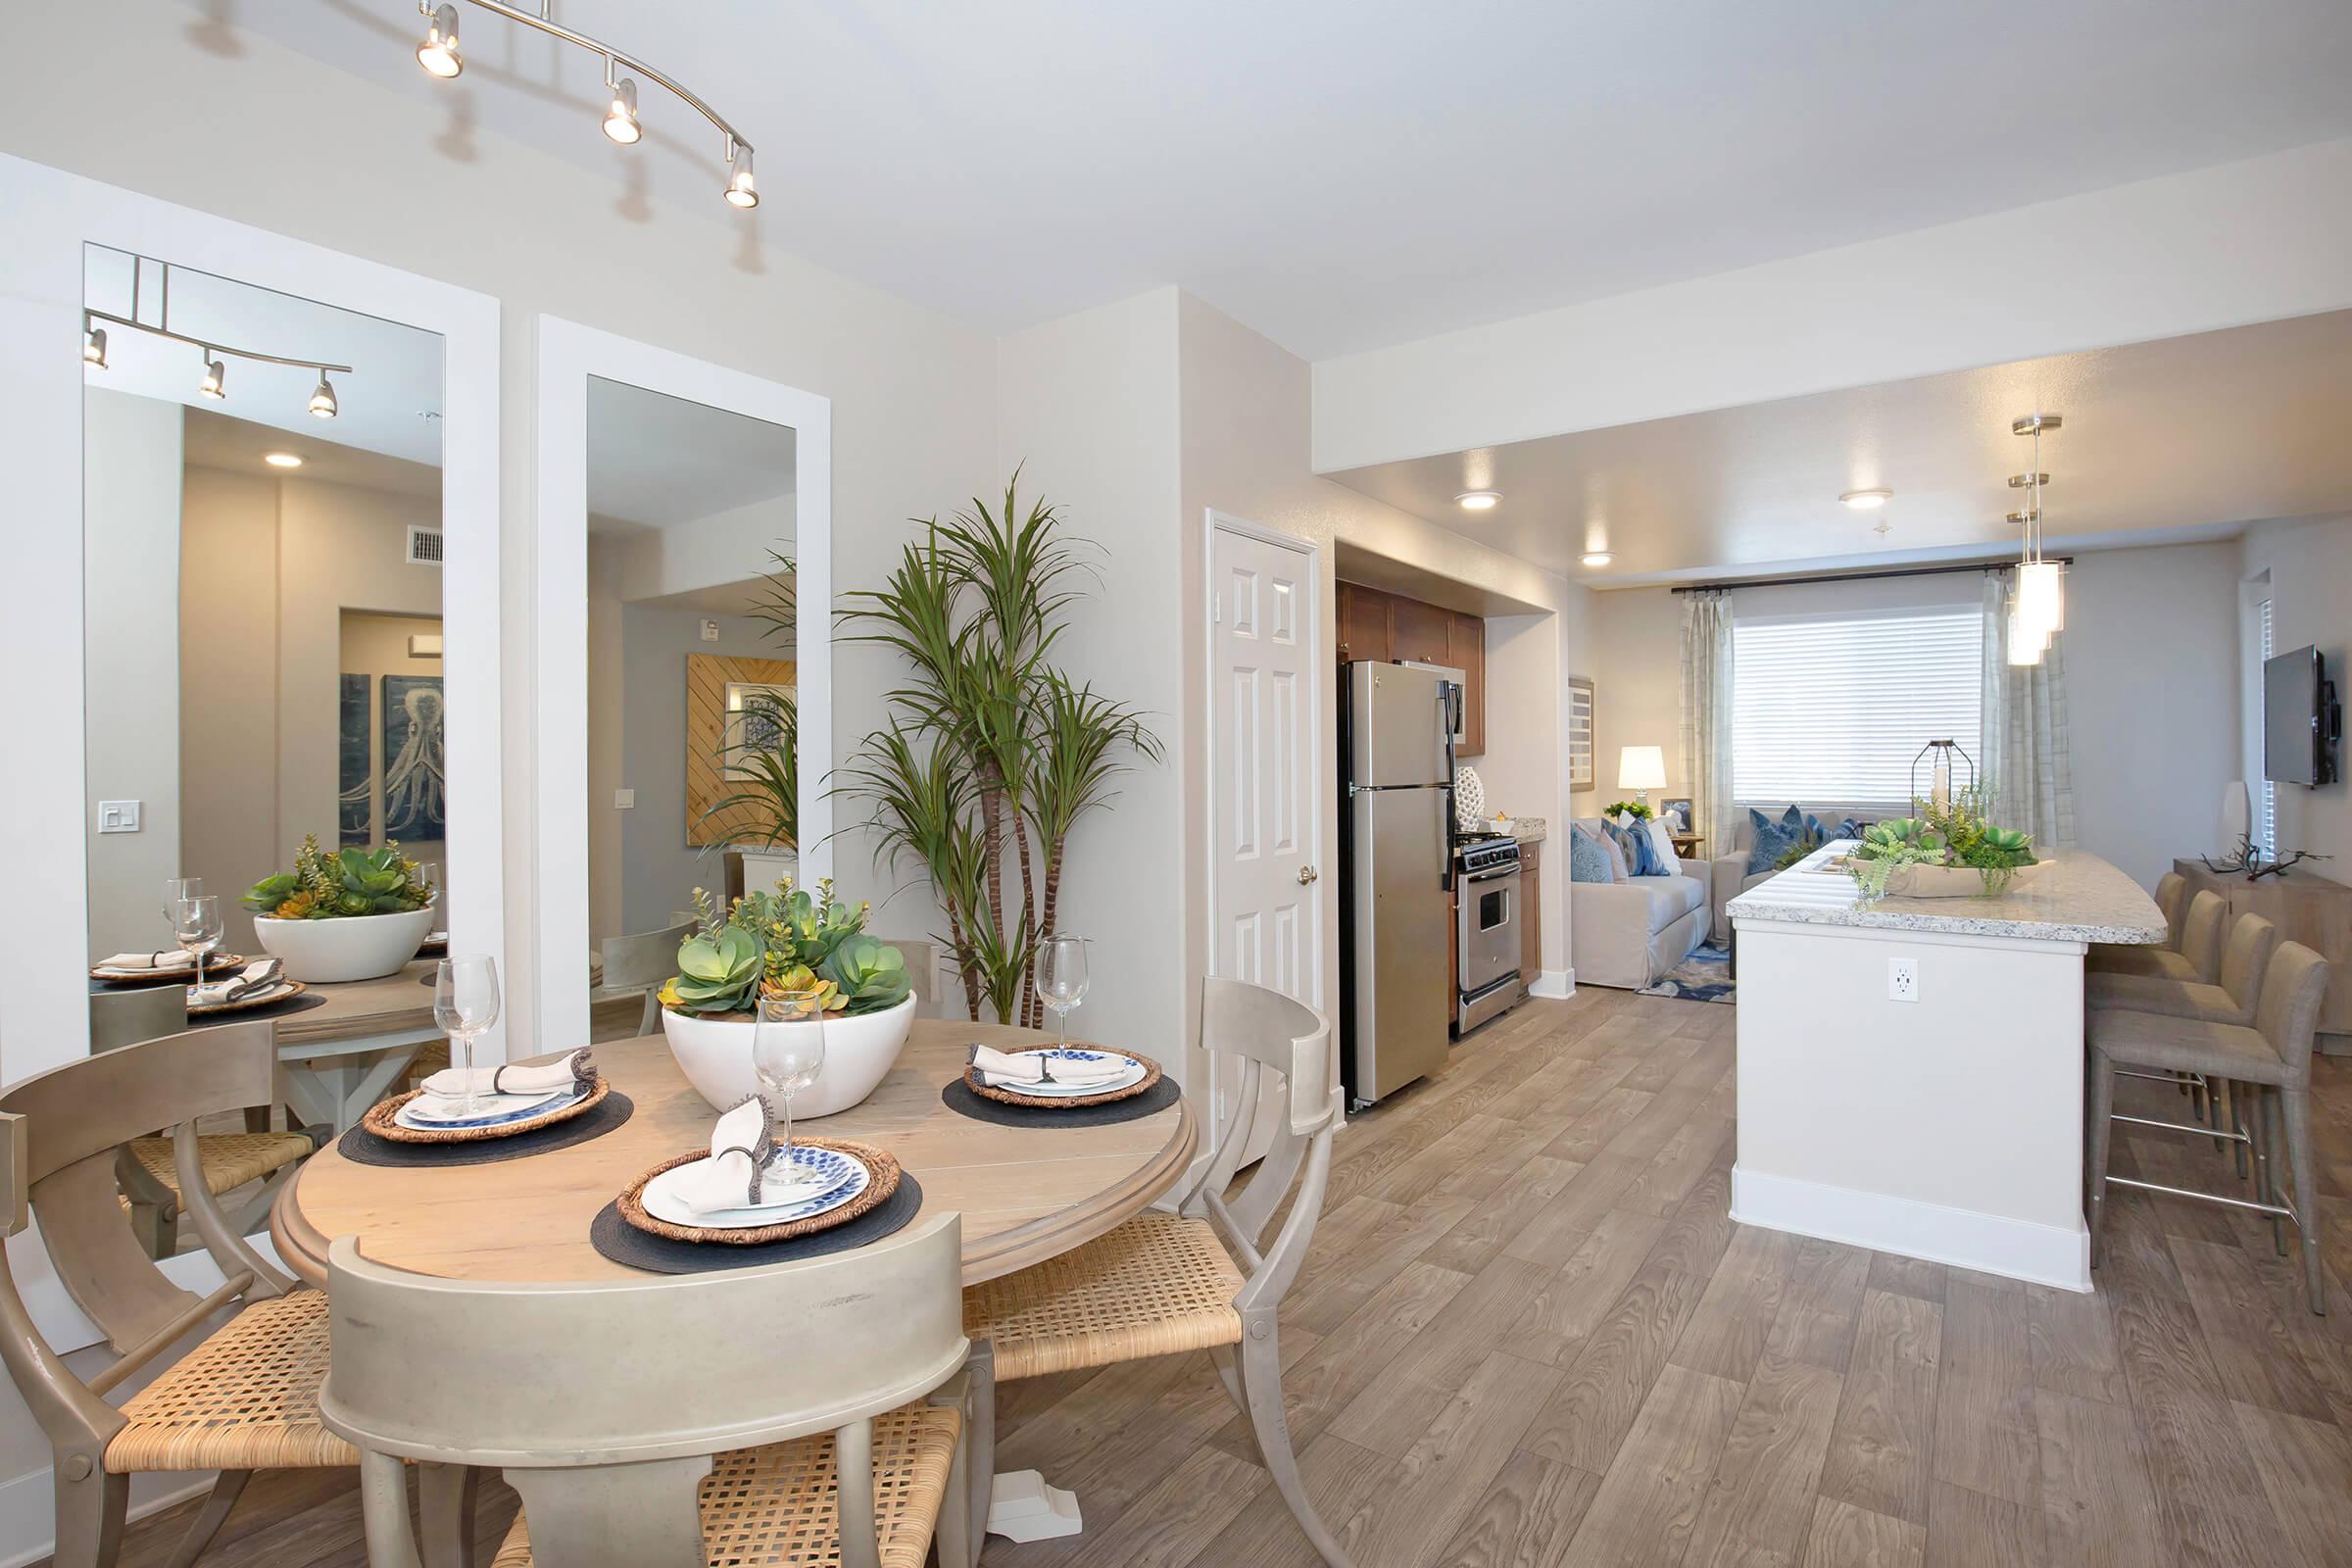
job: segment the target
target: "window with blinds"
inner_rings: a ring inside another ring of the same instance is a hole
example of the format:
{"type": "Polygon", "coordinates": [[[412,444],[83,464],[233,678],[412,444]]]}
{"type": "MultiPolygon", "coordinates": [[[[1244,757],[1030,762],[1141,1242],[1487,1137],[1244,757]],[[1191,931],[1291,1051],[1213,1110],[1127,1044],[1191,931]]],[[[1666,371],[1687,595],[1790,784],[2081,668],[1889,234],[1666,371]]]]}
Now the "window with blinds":
{"type": "MultiPolygon", "coordinates": [[[[2277,785],[2267,778],[2260,779],[2254,803],[2255,816],[2253,835],[2257,847],[2275,858],[2279,854],[2277,824],[2277,785]]],[[[2265,597],[2258,606],[2259,672],[2276,654],[2275,601],[2265,597]]]]}
{"type": "Polygon", "coordinates": [[[1734,794],[1740,803],[1759,806],[1800,804],[1901,808],[1909,804],[1912,761],[1930,739],[1951,739],[1982,762],[1983,614],[1980,609],[1940,607],[1877,614],[1737,621],[1734,630],[1734,794]]]}

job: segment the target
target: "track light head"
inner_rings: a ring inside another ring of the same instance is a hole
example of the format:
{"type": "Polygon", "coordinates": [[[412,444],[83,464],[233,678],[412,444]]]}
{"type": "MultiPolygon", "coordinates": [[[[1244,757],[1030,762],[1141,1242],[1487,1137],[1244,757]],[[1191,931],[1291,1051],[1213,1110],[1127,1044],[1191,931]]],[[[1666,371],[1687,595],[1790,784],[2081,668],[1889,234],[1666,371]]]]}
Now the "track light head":
{"type": "Polygon", "coordinates": [[[760,198],[757,190],[752,149],[738,145],[731,149],[730,163],[732,171],[724,192],[725,200],[736,207],[747,210],[758,207],[760,198]]]}
{"type": "Polygon", "coordinates": [[[198,390],[201,395],[216,400],[223,400],[225,396],[224,385],[224,366],[208,348],[206,352],[204,373],[198,390]]]}
{"type": "Polygon", "coordinates": [[[331,419],[337,416],[339,408],[335,394],[325,372],[321,371],[318,382],[310,400],[309,411],[313,416],[324,419],[331,419]]]}
{"type": "Polygon", "coordinates": [[[641,139],[642,129],[638,117],[638,90],[633,78],[621,77],[612,86],[608,112],[603,123],[604,133],[616,144],[633,145],[641,139]]]}
{"type": "Polygon", "coordinates": [[[85,339],[82,358],[86,364],[102,370],[108,368],[107,350],[107,334],[105,328],[85,325],[85,339]]]}
{"type": "Polygon", "coordinates": [[[457,77],[463,73],[464,63],[460,44],[458,12],[455,4],[442,4],[432,12],[425,36],[416,51],[417,62],[428,74],[445,79],[457,77]]]}

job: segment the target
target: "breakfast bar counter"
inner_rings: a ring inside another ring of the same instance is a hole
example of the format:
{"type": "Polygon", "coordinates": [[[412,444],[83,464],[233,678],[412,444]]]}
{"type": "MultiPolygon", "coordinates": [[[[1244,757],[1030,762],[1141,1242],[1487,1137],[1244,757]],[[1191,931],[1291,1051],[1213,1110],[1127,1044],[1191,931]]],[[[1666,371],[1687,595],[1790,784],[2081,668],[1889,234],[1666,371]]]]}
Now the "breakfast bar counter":
{"type": "Polygon", "coordinates": [[[2151,944],[2164,940],[2167,923],[2151,898],[2118,868],[2082,852],[2059,852],[1997,897],[1862,899],[1854,880],[1834,864],[1854,847],[1836,842],[1727,905],[1738,938],[1738,1150],[1732,1184],[1735,1219],[2074,1290],[2089,1290],[2088,1242],[2082,1201],[2083,1132],[2083,961],[2089,943],[2151,944]]]}

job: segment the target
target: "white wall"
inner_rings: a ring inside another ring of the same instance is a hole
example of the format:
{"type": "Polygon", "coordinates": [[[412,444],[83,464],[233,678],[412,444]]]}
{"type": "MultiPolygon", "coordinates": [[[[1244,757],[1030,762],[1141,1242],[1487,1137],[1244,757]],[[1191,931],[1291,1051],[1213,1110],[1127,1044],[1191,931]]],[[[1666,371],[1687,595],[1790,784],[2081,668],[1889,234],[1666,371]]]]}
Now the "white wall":
{"type": "Polygon", "coordinates": [[[182,703],[191,719],[180,735],[178,763],[182,792],[186,872],[224,892],[225,947],[240,954],[257,952],[251,912],[234,901],[253,882],[279,869],[276,758],[280,716],[276,699],[278,635],[274,589],[278,567],[278,478],[193,466],[183,475],[181,601],[182,625],[195,634],[181,638],[182,703]]]}
{"type": "Polygon", "coordinates": [[[2352,307],[2352,138],[2045,203],[1678,284],[1666,285],[1320,363],[1314,368],[1313,465],[1319,472],[2074,351],[2352,307]]]}
{"type": "MultiPolygon", "coordinates": [[[[2209,849],[2224,783],[2237,775],[2236,542],[2080,553],[2070,573],[2066,648],[2079,846],[2111,860],[2150,887],[2178,857],[2209,849]]],[[[1596,795],[1578,797],[1581,815],[1614,800],[1618,749],[1624,745],[1659,745],[1666,754],[1670,797],[1691,794],[1679,750],[1680,611],[1670,590],[1652,587],[1596,594],[1596,795]]],[[[1735,615],[1802,614],[1835,610],[1978,602],[1981,579],[1971,572],[1737,590],[1735,615]]]]}
{"type": "MultiPolygon", "coordinates": [[[[2318,518],[2258,523],[2243,539],[2241,572],[2248,578],[2265,573],[2274,607],[2275,645],[2278,653],[2316,644],[2342,697],[2352,697],[2352,514],[2318,518]]],[[[2341,782],[2316,788],[2285,784],[2277,787],[2278,837],[2285,850],[2306,850],[2334,857],[2330,862],[2299,868],[2295,875],[2315,874],[2337,882],[2352,882],[2352,786],[2341,782]]],[[[2252,752],[2244,776],[2258,780],[2261,768],[2259,748],[2252,752]]],[[[2339,748],[2339,768],[2352,760],[2352,750],[2339,748]]]]}
{"type": "Polygon", "coordinates": [[[84,391],[86,682],[90,723],[87,733],[88,926],[92,956],[170,946],[171,937],[161,914],[163,882],[181,870],[179,526],[183,414],[180,406],[96,387],[84,391]],[[136,833],[99,834],[98,801],[139,801],[142,824],[136,833]]]}

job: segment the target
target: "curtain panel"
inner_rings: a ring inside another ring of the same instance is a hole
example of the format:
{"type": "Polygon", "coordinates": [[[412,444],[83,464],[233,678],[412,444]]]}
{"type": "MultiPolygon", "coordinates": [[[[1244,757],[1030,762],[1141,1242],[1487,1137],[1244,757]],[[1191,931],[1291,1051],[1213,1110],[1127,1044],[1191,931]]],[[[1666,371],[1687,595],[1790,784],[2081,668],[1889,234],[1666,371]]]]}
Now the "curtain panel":
{"type": "Polygon", "coordinates": [[[1681,765],[1693,801],[1693,831],[1707,837],[1707,854],[1718,857],[1730,851],[1734,826],[1732,753],[1733,713],[1733,612],[1729,596],[1720,590],[1697,590],[1680,595],[1683,659],[1680,726],[1681,765]]]}

